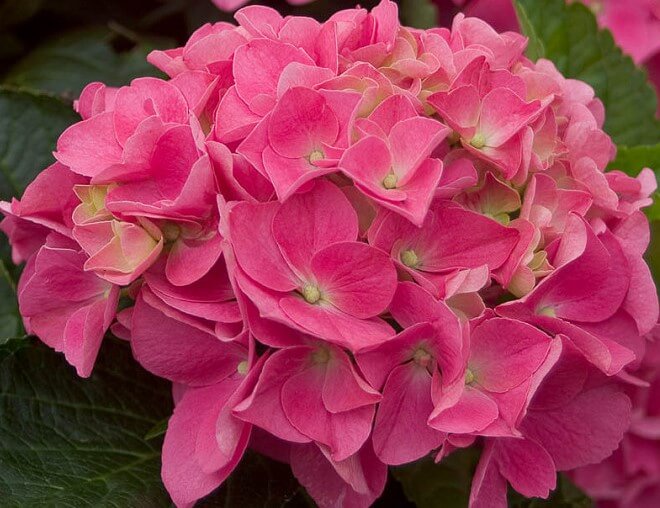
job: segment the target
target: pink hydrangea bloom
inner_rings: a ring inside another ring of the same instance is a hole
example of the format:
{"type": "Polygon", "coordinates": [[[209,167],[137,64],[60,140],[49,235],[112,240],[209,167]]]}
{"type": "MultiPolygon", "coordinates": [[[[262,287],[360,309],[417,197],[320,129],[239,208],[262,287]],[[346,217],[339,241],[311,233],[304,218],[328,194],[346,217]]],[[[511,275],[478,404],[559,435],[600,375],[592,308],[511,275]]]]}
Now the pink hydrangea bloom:
{"type": "MultiPolygon", "coordinates": [[[[610,30],[616,42],[637,64],[646,66],[649,71],[649,77],[660,92],[660,76],[657,71],[660,66],[660,2],[656,0],[565,0],[569,2],[581,1],[593,11],[601,27],[610,30]]],[[[481,18],[500,31],[520,31],[520,29],[512,0],[433,0],[440,10],[442,20],[446,20],[446,14],[459,9],[467,16],[481,18]]]]}
{"type": "MultiPolygon", "coordinates": [[[[224,11],[234,11],[239,8],[246,4],[250,0],[212,0],[213,3],[220,9],[224,11]]],[[[287,0],[290,4],[295,5],[303,5],[311,2],[315,0],[287,0]]]]}
{"type": "Polygon", "coordinates": [[[25,328],[62,353],[83,377],[89,375],[107,330],[129,342],[135,360],[152,373],[173,382],[175,406],[164,442],[162,479],[176,506],[188,507],[223,484],[249,447],[285,462],[320,507],[368,507],[383,493],[388,465],[401,465],[431,454],[439,461],[461,446],[483,447],[471,494],[471,507],[506,506],[507,483],[526,497],[548,497],[558,472],[587,467],[574,474],[585,487],[600,496],[600,476],[619,469],[640,477],[638,491],[615,486],[604,495],[634,499],[657,490],[656,462],[624,455],[657,438],[655,395],[639,396],[648,362],[655,362],[648,337],[658,320],[658,295],[643,257],[651,236],[643,210],[657,186],[651,168],[632,178],[619,171],[604,171],[616,151],[604,129],[604,108],[588,84],[564,78],[550,61],[524,58],[525,38],[515,32],[499,33],[482,20],[457,14],[450,28],[416,30],[400,26],[395,2],[384,0],[370,12],[361,8],[340,11],[323,23],[309,18],[285,17],[265,6],[250,6],[236,12],[236,22],[202,26],[182,48],[153,52],[148,59],[170,79],[143,78],[117,89],[92,82],[75,104],[82,120],[61,134],[54,164],[43,171],[19,199],[0,203],[15,262],[27,262],[17,290],[25,328]],[[623,448],[600,471],[595,465],[612,453],[624,438],[623,448]]]}

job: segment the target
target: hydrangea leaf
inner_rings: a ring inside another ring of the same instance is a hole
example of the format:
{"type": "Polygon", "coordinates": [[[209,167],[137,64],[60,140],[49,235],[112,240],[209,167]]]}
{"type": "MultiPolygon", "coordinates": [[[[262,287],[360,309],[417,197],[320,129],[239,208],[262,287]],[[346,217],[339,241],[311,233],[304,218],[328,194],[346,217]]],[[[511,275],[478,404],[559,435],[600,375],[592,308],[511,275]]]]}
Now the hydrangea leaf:
{"type": "Polygon", "coordinates": [[[632,146],[657,143],[660,138],[660,123],[655,116],[657,99],[644,71],[636,67],[630,57],[625,55],[616,45],[609,31],[599,29],[594,14],[580,2],[568,4],[563,0],[516,0],[516,7],[523,32],[530,38],[528,56],[533,60],[543,57],[552,60],[565,76],[582,80],[593,86],[598,96],[603,102],[607,111],[605,129],[617,144],[632,146]]]}
{"type": "Polygon", "coordinates": [[[625,172],[630,175],[634,176],[638,174],[643,168],[648,167],[654,169],[660,169],[660,143],[652,145],[641,145],[629,147],[627,146],[618,146],[616,159],[609,164],[609,169],[618,169],[625,172]]]}
{"type": "Polygon", "coordinates": [[[68,126],[79,119],[70,106],[61,100],[50,95],[0,86],[0,199],[8,199],[14,196],[20,196],[25,188],[35,177],[38,173],[54,161],[52,154],[59,134],[68,126]]]}
{"type": "Polygon", "coordinates": [[[119,54],[111,44],[115,39],[125,37],[104,29],[92,29],[71,32],[56,38],[36,48],[9,70],[4,79],[5,84],[39,90],[60,95],[72,99],[76,98],[87,83],[99,80],[111,86],[120,86],[128,83],[135,78],[145,76],[161,76],[160,72],[146,61],[147,54],[156,47],[172,45],[172,41],[154,40],[144,40],[135,45],[128,51],[119,54]]]}
{"type": "Polygon", "coordinates": [[[147,507],[168,505],[168,499],[160,480],[160,441],[145,441],[144,434],[171,411],[169,384],[146,373],[132,360],[128,346],[114,341],[106,341],[99,361],[91,378],[84,380],[77,378],[73,369],[57,354],[42,345],[21,349],[5,358],[0,365],[0,496],[3,506],[147,507]]]}
{"type": "Polygon", "coordinates": [[[431,0],[402,0],[400,7],[400,15],[403,24],[421,29],[427,29],[437,26],[438,22],[438,8],[431,0]]]}
{"type": "Polygon", "coordinates": [[[230,507],[253,508],[309,508],[316,506],[307,495],[304,489],[294,477],[288,464],[280,463],[254,452],[248,451],[239,464],[237,468],[219,489],[202,500],[196,506],[200,508],[230,507]]]}
{"type": "MultiPolygon", "coordinates": [[[[632,176],[636,175],[644,168],[651,168],[655,170],[656,180],[660,181],[660,143],[653,145],[642,145],[630,147],[624,146],[617,147],[617,158],[609,164],[608,169],[617,169],[623,171],[632,176]]],[[[650,220],[660,220],[660,192],[656,191],[653,196],[654,202],[652,206],[644,209],[650,220]]]]}
{"type": "MultiPolygon", "coordinates": [[[[11,273],[6,264],[4,259],[0,259],[0,346],[12,338],[23,334],[23,329],[22,324],[18,310],[18,306],[15,294],[15,284],[11,273]]],[[[1,248],[5,248],[6,241],[3,237],[1,248]]]]}
{"type": "Polygon", "coordinates": [[[393,475],[402,484],[405,496],[419,508],[463,508],[468,506],[471,480],[475,470],[479,455],[479,451],[473,447],[454,452],[437,465],[429,458],[418,461],[409,465],[392,468],[393,475]]]}
{"type": "Polygon", "coordinates": [[[43,3],[43,0],[0,0],[0,29],[19,23],[33,16],[41,7],[43,3]]]}

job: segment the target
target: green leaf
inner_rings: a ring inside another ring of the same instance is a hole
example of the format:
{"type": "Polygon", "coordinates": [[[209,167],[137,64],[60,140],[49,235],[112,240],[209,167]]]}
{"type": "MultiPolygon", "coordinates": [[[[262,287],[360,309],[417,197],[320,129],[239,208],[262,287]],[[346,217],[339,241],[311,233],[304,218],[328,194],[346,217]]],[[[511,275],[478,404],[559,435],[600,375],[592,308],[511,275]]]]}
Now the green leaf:
{"type": "Polygon", "coordinates": [[[44,91],[73,99],[77,97],[86,84],[95,81],[101,81],[111,86],[119,86],[127,84],[134,78],[145,76],[160,76],[160,72],[146,61],[147,54],[156,46],[172,44],[172,41],[154,40],[138,41],[131,50],[123,53],[116,52],[111,43],[118,38],[138,38],[137,35],[117,25],[113,25],[116,31],[114,33],[106,29],[92,29],[76,31],[60,36],[38,47],[8,71],[4,81],[10,85],[44,91]]]}
{"type": "MultiPolygon", "coordinates": [[[[660,220],[654,220],[651,224],[651,242],[646,254],[646,258],[652,273],[654,279],[657,284],[660,280],[660,220]]],[[[657,206],[658,202],[657,200],[654,206],[657,206]]]]}
{"type": "Polygon", "coordinates": [[[166,433],[168,426],[169,418],[164,418],[156,423],[145,435],[145,439],[148,440],[154,439],[162,436],[166,433]]]}
{"type": "Polygon", "coordinates": [[[400,14],[403,24],[416,28],[422,29],[426,29],[434,27],[438,25],[438,8],[431,0],[402,0],[400,7],[400,14]]]}
{"type": "Polygon", "coordinates": [[[609,164],[609,169],[618,169],[632,176],[636,176],[643,168],[647,167],[660,170],[660,143],[652,145],[642,145],[630,147],[624,146],[618,146],[616,159],[609,164]]]}
{"type": "Polygon", "coordinates": [[[43,0],[0,0],[0,29],[17,24],[33,16],[40,8],[42,6],[43,0]]]}
{"type": "Polygon", "coordinates": [[[24,337],[4,338],[0,338],[0,361],[11,355],[12,355],[21,349],[29,345],[33,342],[29,336],[22,336],[24,337]]]}
{"type": "Polygon", "coordinates": [[[160,443],[144,439],[145,432],[172,411],[169,384],[150,375],[141,369],[131,357],[129,346],[106,339],[101,357],[90,379],[80,379],[62,357],[42,345],[22,349],[5,358],[0,365],[0,498],[3,506],[14,507],[41,506],[143,508],[168,506],[168,499],[160,480],[160,443]]]}
{"type": "Polygon", "coordinates": [[[54,161],[51,153],[55,148],[57,138],[65,128],[79,119],[71,107],[58,98],[24,90],[18,90],[0,86],[0,199],[8,199],[14,196],[20,196],[25,188],[37,174],[54,161]]]}
{"type": "Polygon", "coordinates": [[[18,336],[23,335],[24,331],[18,310],[18,306],[15,293],[15,286],[11,275],[5,264],[4,260],[0,260],[0,344],[2,344],[11,338],[18,336]]]}
{"type": "Polygon", "coordinates": [[[528,56],[533,60],[542,57],[552,60],[565,76],[585,81],[593,87],[607,109],[605,128],[616,144],[631,146],[657,143],[660,138],[660,123],[655,117],[657,96],[647,80],[645,72],[635,66],[631,58],[625,55],[615,44],[610,31],[599,29],[594,14],[580,2],[567,4],[564,0],[516,0],[516,7],[523,32],[530,38],[528,56]]]}
{"type": "Polygon", "coordinates": [[[315,506],[309,499],[303,488],[294,477],[288,464],[277,462],[254,452],[248,451],[232,474],[219,489],[200,502],[196,508],[227,508],[231,507],[250,508],[311,508],[315,506]]]}
{"type": "Polygon", "coordinates": [[[418,508],[465,508],[468,504],[471,482],[480,453],[475,447],[456,451],[446,458],[439,464],[435,464],[432,459],[427,458],[406,466],[393,468],[392,472],[395,478],[402,484],[404,492],[410,501],[415,503],[418,508]]]}

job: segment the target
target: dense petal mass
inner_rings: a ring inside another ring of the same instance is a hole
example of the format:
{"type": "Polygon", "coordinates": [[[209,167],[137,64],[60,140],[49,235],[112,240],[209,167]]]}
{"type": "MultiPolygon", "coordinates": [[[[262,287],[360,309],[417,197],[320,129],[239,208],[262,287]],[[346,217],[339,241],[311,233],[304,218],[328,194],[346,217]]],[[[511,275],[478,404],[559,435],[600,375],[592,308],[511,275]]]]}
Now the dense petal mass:
{"type": "MultiPolygon", "coordinates": [[[[162,454],[162,480],[177,508],[190,507],[224,484],[248,448],[289,464],[302,486],[320,508],[368,508],[382,494],[390,466],[401,466],[431,455],[439,462],[459,448],[478,447],[482,452],[471,482],[470,508],[506,508],[509,486],[524,497],[547,498],[556,486],[557,471],[566,471],[593,496],[618,508],[656,506],[660,497],[659,299],[645,255],[650,243],[650,225],[644,210],[657,194],[656,168],[645,168],[635,177],[609,167],[617,149],[605,130],[605,108],[587,83],[563,77],[551,61],[525,57],[526,38],[515,32],[499,33],[483,20],[457,14],[448,28],[414,29],[400,25],[397,2],[382,0],[371,11],[360,7],[337,12],[325,21],[289,14],[241,0],[213,0],[222,9],[235,12],[236,23],[208,23],[196,29],[182,47],[151,52],[148,58],[167,78],[141,77],[122,87],[89,83],[73,106],[82,119],[62,132],[54,154],[57,162],[42,171],[19,197],[0,202],[1,230],[8,236],[14,263],[26,263],[22,271],[8,267],[7,277],[21,273],[16,288],[25,331],[63,354],[80,376],[89,377],[107,331],[128,342],[135,360],[148,371],[172,383],[175,408],[167,428],[162,454]]],[[[649,17],[638,1],[615,8],[606,1],[602,21],[633,38],[632,30],[612,16],[649,17]]],[[[445,0],[472,12],[512,13],[509,1],[445,0]]]]}

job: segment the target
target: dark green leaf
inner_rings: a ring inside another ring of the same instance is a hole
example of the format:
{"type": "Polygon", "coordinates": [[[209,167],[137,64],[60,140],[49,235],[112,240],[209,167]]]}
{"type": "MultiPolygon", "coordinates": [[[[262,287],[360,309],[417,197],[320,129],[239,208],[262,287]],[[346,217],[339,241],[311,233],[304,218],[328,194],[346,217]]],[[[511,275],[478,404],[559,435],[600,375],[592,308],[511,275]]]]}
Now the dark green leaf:
{"type": "Polygon", "coordinates": [[[232,508],[236,507],[245,508],[309,508],[316,505],[309,503],[308,497],[293,475],[288,464],[278,462],[253,452],[247,452],[238,466],[224,484],[217,490],[198,504],[196,508],[232,508]]]}
{"type": "Polygon", "coordinates": [[[111,44],[114,38],[139,37],[121,26],[113,25],[120,34],[104,29],[81,30],[66,34],[47,42],[30,53],[11,69],[4,78],[6,84],[59,94],[72,99],[77,97],[86,84],[98,80],[112,86],[120,86],[128,83],[136,77],[160,75],[159,71],[145,61],[147,54],[157,45],[168,44],[172,41],[140,41],[129,52],[117,53],[111,44]]]}
{"type": "Polygon", "coordinates": [[[145,441],[144,434],[171,411],[169,384],[151,376],[137,366],[125,344],[106,340],[101,357],[90,380],[79,379],[61,356],[42,345],[23,349],[5,358],[0,365],[0,499],[3,506],[31,507],[35,506],[144,508],[168,506],[168,499],[160,480],[160,443],[145,441]]]}
{"type": "MultiPolygon", "coordinates": [[[[4,260],[0,260],[0,344],[2,344],[12,337],[16,337],[23,334],[23,329],[22,324],[18,310],[18,306],[15,293],[15,288],[13,279],[5,264],[4,260]]],[[[2,239],[3,243],[6,240],[2,239]]]]}
{"type": "Polygon", "coordinates": [[[394,468],[392,472],[394,476],[402,485],[406,496],[420,508],[465,508],[468,504],[471,482],[480,451],[472,447],[452,453],[439,464],[435,464],[431,458],[424,459],[403,467],[394,468]]]}
{"type": "Polygon", "coordinates": [[[430,0],[402,0],[400,6],[400,16],[403,24],[409,26],[416,28],[425,29],[431,28],[437,26],[438,22],[438,7],[430,0]]]}
{"type": "Polygon", "coordinates": [[[0,338],[0,361],[13,354],[32,343],[32,339],[26,335],[22,337],[6,338],[0,338]]]}
{"type": "Polygon", "coordinates": [[[164,418],[155,424],[145,435],[145,439],[148,440],[154,439],[158,437],[162,436],[167,432],[169,418],[164,418]]]}
{"type": "Polygon", "coordinates": [[[660,169],[660,143],[653,145],[642,145],[630,147],[624,146],[617,147],[617,158],[609,164],[609,169],[618,169],[623,171],[632,176],[636,176],[643,168],[648,167],[654,169],[660,169]]]}
{"type": "Polygon", "coordinates": [[[660,123],[656,118],[656,95],[647,80],[646,74],[635,66],[631,58],[625,55],[615,44],[610,31],[598,29],[594,14],[580,2],[567,4],[564,0],[516,0],[516,5],[522,30],[530,39],[528,56],[533,59],[544,57],[553,61],[565,76],[585,81],[594,87],[597,95],[603,102],[607,111],[605,129],[617,144],[632,146],[657,143],[660,138],[660,123]]]}
{"type": "Polygon", "coordinates": [[[68,104],[55,97],[23,90],[16,90],[0,86],[0,199],[8,199],[14,196],[20,196],[25,188],[37,174],[54,161],[51,152],[55,149],[56,141],[62,131],[79,118],[68,104]]]}
{"type": "Polygon", "coordinates": [[[19,23],[31,17],[38,11],[44,0],[0,0],[0,29],[19,23]]]}

